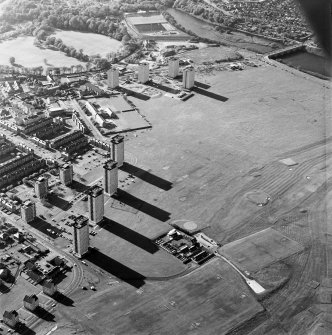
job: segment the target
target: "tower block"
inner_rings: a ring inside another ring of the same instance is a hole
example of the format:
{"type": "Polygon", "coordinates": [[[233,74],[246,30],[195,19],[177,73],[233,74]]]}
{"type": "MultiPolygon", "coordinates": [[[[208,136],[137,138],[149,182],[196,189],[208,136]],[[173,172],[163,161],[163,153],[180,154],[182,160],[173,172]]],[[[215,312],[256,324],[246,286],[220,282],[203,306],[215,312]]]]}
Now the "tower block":
{"type": "Polygon", "coordinates": [[[105,193],[111,196],[112,195],[117,192],[118,182],[118,171],[117,162],[111,159],[110,159],[105,162],[103,166],[104,170],[104,181],[103,179],[104,185],[104,189],[105,193]]]}
{"type": "Polygon", "coordinates": [[[123,165],[124,159],[124,138],[122,135],[118,135],[114,137],[113,137],[111,141],[112,145],[112,159],[117,162],[117,166],[120,167],[123,165]]]}

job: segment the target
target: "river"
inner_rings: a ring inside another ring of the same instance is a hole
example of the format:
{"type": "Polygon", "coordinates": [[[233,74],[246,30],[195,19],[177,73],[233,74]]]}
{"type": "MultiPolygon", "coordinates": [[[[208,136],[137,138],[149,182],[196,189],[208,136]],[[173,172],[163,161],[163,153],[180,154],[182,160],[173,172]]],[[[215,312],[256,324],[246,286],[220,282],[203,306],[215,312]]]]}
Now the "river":
{"type": "Polygon", "coordinates": [[[215,30],[215,25],[206,22],[174,8],[166,10],[174,17],[175,20],[185,28],[192,31],[198,36],[202,38],[207,38],[227,45],[250,50],[259,53],[267,53],[272,51],[278,48],[282,47],[282,44],[273,42],[267,39],[253,36],[250,36],[243,33],[234,31],[229,34],[225,33],[221,33],[215,30]]]}

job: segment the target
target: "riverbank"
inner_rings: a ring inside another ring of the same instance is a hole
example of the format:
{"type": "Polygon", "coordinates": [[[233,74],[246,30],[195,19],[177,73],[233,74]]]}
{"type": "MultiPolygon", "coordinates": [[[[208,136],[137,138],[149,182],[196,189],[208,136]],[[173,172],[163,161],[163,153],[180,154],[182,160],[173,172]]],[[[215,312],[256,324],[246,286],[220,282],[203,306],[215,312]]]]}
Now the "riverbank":
{"type": "Polygon", "coordinates": [[[187,33],[193,32],[192,33],[200,38],[210,40],[223,45],[232,46],[256,52],[262,54],[268,53],[283,46],[282,44],[275,41],[272,41],[255,36],[250,36],[243,33],[234,31],[232,32],[218,32],[216,29],[217,25],[204,21],[180,10],[173,8],[171,8],[166,11],[178,24],[184,28],[187,33]]]}

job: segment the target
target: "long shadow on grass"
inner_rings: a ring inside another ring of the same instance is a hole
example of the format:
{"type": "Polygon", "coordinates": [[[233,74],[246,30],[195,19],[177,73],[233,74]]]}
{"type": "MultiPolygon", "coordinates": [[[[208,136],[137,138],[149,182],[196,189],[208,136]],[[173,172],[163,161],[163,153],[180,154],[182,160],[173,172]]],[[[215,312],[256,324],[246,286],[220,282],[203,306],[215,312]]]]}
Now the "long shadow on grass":
{"type": "Polygon", "coordinates": [[[29,328],[26,324],[22,323],[19,323],[15,328],[15,330],[18,334],[23,335],[35,335],[36,333],[36,332],[29,328]]]}
{"type": "Polygon", "coordinates": [[[114,221],[106,218],[102,222],[102,228],[115,235],[127,241],[152,254],[158,251],[158,247],[148,238],[145,236],[140,234],[135,231],[128,228],[114,221]]]}
{"type": "Polygon", "coordinates": [[[46,321],[51,322],[55,322],[55,316],[42,307],[40,306],[39,305],[33,313],[38,317],[46,321]]]}
{"type": "Polygon", "coordinates": [[[142,287],[145,283],[145,277],[141,274],[124,265],[104,254],[95,248],[91,248],[89,253],[85,257],[85,259],[112,275],[126,282],[132,286],[136,288],[142,287]]]}
{"type": "Polygon", "coordinates": [[[74,189],[78,192],[84,192],[90,187],[78,181],[74,180],[73,179],[72,185],[71,183],[70,188],[74,189]]]}
{"type": "Polygon", "coordinates": [[[71,206],[69,202],[64,199],[53,193],[48,195],[48,200],[50,204],[59,208],[64,211],[68,210],[71,206]]]}
{"type": "Polygon", "coordinates": [[[124,162],[122,167],[120,167],[121,170],[133,175],[140,179],[153,185],[166,191],[170,190],[172,187],[172,183],[147,171],[145,170],[130,164],[131,163],[124,162]]]}
{"type": "Polygon", "coordinates": [[[209,89],[211,86],[207,84],[196,81],[194,82],[195,86],[196,86],[203,89],[209,89]]]}
{"type": "Polygon", "coordinates": [[[5,294],[9,292],[10,290],[6,285],[2,284],[0,284],[0,293],[5,294]]]}
{"type": "MultiPolygon", "coordinates": [[[[194,85],[197,87],[204,89],[208,89],[212,86],[198,81],[194,81],[194,85]]],[[[177,81],[182,82],[183,80],[183,75],[181,74],[175,78],[177,81]]]]}
{"type": "Polygon", "coordinates": [[[170,217],[170,213],[162,209],[144,201],[130,194],[123,190],[119,189],[118,189],[116,194],[112,196],[115,199],[142,212],[163,222],[169,221],[170,217]]]}
{"type": "Polygon", "coordinates": [[[212,92],[208,91],[205,90],[198,87],[193,87],[192,90],[193,91],[199,94],[203,95],[207,97],[212,98],[219,101],[225,102],[229,99],[228,98],[212,92]]]}
{"type": "Polygon", "coordinates": [[[59,303],[66,306],[73,306],[74,301],[72,299],[65,295],[60,292],[57,292],[51,297],[59,303]]]}

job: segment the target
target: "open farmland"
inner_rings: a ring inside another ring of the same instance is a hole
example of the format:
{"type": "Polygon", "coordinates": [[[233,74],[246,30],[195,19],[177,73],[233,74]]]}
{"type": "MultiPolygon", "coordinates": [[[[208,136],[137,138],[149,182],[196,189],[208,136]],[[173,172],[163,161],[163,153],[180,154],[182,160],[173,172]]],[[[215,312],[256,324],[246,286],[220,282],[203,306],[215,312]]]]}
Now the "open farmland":
{"type": "Polygon", "coordinates": [[[103,289],[85,303],[83,293],[76,292],[81,302],[78,308],[79,313],[73,313],[72,309],[61,308],[58,313],[68,322],[80,322],[89,334],[106,334],[106,329],[112,328],[112,334],[126,334],[131,335],[160,334],[164,335],[183,334],[204,334],[208,335],[225,334],[238,325],[254,317],[259,313],[263,312],[262,306],[256,302],[251,293],[236,272],[225,262],[218,260],[214,260],[203,267],[183,277],[164,283],[156,284],[152,282],[147,283],[141,290],[137,291],[123,284],[107,289],[103,289]],[[88,321],[84,315],[91,315],[88,321]]]}

